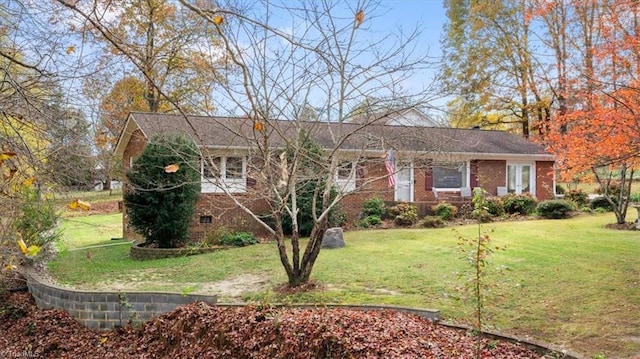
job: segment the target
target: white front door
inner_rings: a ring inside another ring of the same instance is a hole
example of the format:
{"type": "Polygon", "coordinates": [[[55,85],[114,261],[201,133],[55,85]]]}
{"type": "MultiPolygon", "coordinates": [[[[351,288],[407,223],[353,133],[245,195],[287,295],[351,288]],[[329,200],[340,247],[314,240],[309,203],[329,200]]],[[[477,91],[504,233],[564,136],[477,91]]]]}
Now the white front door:
{"type": "Polygon", "coordinates": [[[512,193],[519,194],[528,193],[535,195],[535,172],[533,164],[529,163],[507,163],[507,189],[508,193],[512,193]]]}
{"type": "Polygon", "coordinates": [[[411,162],[407,163],[398,163],[397,170],[395,176],[396,180],[395,189],[395,201],[408,202],[413,202],[413,166],[411,162]]]}

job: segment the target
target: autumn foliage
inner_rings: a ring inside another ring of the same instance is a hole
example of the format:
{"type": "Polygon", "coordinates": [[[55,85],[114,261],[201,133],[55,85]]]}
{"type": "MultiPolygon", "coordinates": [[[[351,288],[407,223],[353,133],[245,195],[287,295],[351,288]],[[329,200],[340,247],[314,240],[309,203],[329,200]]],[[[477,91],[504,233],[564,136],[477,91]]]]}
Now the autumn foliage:
{"type": "MultiPolygon", "coordinates": [[[[545,141],[556,156],[561,169],[561,180],[569,181],[578,176],[590,175],[598,181],[601,188],[607,188],[615,184],[626,189],[615,199],[605,191],[604,195],[612,204],[619,224],[625,221],[628,200],[623,195],[629,191],[634,172],[640,167],[640,54],[640,9],[635,1],[621,0],[603,3],[592,1],[576,3],[574,11],[583,15],[586,8],[601,16],[591,26],[593,41],[588,42],[582,64],[574,70],[581,75],[573,79],[565,79],[568,85],[566,94],[570,101],[556,113],[553,123],[545,135],[545,141]]],[[[553,6],[547,6],[547,12],[560,5],[556,1],[553,6]]]]}

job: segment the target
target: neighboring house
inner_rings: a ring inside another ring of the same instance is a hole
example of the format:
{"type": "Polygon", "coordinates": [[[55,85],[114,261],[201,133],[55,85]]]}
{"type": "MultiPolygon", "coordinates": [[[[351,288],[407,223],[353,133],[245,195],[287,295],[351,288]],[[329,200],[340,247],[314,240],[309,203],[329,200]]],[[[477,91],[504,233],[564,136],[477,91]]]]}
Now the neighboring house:
{"type": "MultiPolygon", "coordinates": [[[[389,202],[397,201],[414,202],[425,208],[440,200],[456,201],[463,197],[471,197],[471,188],[480,187],[493,195],[529,193],[540,200],[553,198],[555,185],[553,156],[545,152],[543,147],[521,137],[507,132],[422,126],[391,125],[385,120],[364,127],[361,122],[345,123],[271,121],[263,130],[270,133],[271,146],[283,148],[286,138],[294,138],[302,126],[314,140],[326,148],[335,148],[333,140],[343,134],[352,134],[339,148],[343,160],[334,177],[341,191],[349,192],[341,203],[350,224],[354,224],[362,208],[363,201],[376,195],[389,202]],[[395,185],[389,186],[384,159],[390,148],[394,148],[395,166],[395,185]]],[[[191,238],[201,238],[219,226],[260,232],[261,228],[229,199],[224,190],[233,193],[257,214],[268,214],[268,208],[265,202],[253,196],[260,186],[251,170],[250,161],[262,133],[255,130],[253,121],[247,118],[188,116],[188,121],[181,115],[149,113],[131,113],[116,147],[116,154],[122,157],[125,174],[143,149],[148,139],[157,134],[183,133],[193,138],[198,146],[208,150],[220,171],[214,176],[206,161],[201,162],[202,192],[191,227],[191,238]]],[[[131,238],[133,234],[128,227],[124,211],[125,238],[131,238]]],[[[393,123],[403,123],[403,117],[392,118],[393,123]]],[[[411,113],[411,122],[415,123],[415,113],[411,113]]]]}
{"type": "Polygon", "coordinates": [[[414,108],[411,108],[394,111],[378,112],[368,115],[355,116],[348,122],[357,123],[370,123],[401,126],[439,127],[439,123],[422,112],[414,108]]]}

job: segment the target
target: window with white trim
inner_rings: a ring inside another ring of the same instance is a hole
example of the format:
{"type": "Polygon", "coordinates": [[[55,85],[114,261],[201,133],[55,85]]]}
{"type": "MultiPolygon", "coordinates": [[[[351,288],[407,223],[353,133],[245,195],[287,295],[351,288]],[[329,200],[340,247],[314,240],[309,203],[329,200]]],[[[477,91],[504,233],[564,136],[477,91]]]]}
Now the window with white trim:
{"type": "Polygon", "coordinates": [[[458,189],[462,187],[468,187],[468,167],[466,161],[461,161],[457,162],[435,162],[432,169],[433,187],[437,188],[458,189]]]}
{"type": "Polygon", "coordinates": [[[205,158],[202,159],[202,193],[220,193],[225,191],[236,193],[246,192],[247,187],[246,184],[246,157],[242,156],[219,156],[221,157],[205,158]]]}
{"type": "Polygon", "coordinates": [[[338,167],[335,174],[334,179],[335,184],[338,189],[341,193],[345,193],[353,191],[356,189],[356,167],[355,162],[351,161],[343,161],[338,167]]]}

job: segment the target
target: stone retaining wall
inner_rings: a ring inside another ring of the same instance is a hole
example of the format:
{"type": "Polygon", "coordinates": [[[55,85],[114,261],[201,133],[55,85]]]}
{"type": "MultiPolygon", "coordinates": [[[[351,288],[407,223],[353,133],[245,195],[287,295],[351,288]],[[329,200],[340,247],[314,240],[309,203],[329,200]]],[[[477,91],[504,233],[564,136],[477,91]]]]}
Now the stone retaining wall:
{"type": "Polygon", "coordinates": [[[107,330],[122,325],[126,325],[130,320],[134,322],[143,322],[159,315],[170,311],[182,305],[197,301],[202,301],[215,304],[218,296],[212,295],[198,295],[194,294],[184,295],[174,293],[152,292],[105,292],[83,291],[59,287],[48,283],[32,271],[26,274],[28,288],[34,299],[38,308],[44,309],[53,308],[64,310],[80,323],[92,329],[107,330]]]}

